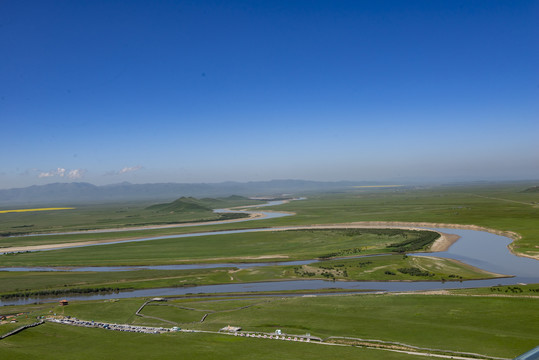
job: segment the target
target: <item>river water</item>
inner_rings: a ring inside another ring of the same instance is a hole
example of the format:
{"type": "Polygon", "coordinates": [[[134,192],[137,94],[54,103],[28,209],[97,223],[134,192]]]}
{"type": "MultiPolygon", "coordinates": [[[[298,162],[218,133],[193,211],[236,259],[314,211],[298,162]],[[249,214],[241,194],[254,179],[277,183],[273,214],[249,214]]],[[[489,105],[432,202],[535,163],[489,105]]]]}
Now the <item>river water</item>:
{"type": "MultiPolygon", "coordinates": [[[[147,297],[174,295],[215,293],[300,290],[311,290],[315,293],[321,289],[334,288],[356,290],[391,291],[406,291],[485,287],[497,285],[512,285],[524,283],[539,283],[539,261],[528,258],[515,256],[508,250],[507,245],[511,242],[509,238],[481,231],[440,228],[429,229],[457,235],[462,237],[445,252],[413,254],[416,256],[433,256],[454,259],[485,270],[513,277],[484,280],[453,281],[383,282],[308,280],[281,281],[184,287],[149,289],[102,294],[82,295],[68,295],[70,300],[92,300],[118,298],[147,297]]],[[[169,265],[126,267],[84,267],[67,269],[39,267],[31,268],[5,268],[0,270],[9,271],[130,271],[144,269],[174,270],[179,269],[197,269],[227,267],[247,268],[261,266],[290,265],[300,265],[312,263],[318,260],[292,261],[290,262],[238,264],[228,263],[216,264],[169,265]]],[[[29,304],[39,302],[50,302],[57,301],[61,297],[48,297],[46,298],[25,298],[0,301],[0,306],[29,304]]],[[[136,241],[145,241],[176,237],[212,235],[260,231],[262,229],[247,229],[243,230],[176,235],[141,239],[136,241]]],[[[278,213],[270,213],[275,217],[278,213]]]]}

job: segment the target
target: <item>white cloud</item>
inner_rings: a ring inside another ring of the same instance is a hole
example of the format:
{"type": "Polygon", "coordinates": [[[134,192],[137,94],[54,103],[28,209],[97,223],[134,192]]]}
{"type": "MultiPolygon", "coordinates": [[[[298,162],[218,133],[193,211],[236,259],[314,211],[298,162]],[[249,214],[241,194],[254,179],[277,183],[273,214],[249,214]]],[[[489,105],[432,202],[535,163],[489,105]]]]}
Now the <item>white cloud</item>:
{"type": "Polygon", "coordinates": [[[76,169],[68,170],[64,168],[57,168],[57,169],[46,172],[41,172],[38,174],[38,178],[57,177],[66,177],[70,179],[79,179],[83,177],[86,172],[86,170],[82,169],[76,169]]]}
{"type": "Polygon", "coordinates": [[[60,178],[65,171],[65,169],[61,168],[57,168],[59,169],[48,171],[50,172],[40,172],[38,176],[38,178],[42,178],[60,176],[60,178]]]}
{"type": "Polygon", "coordinates": [[[75,170],[70,170],[67,175],[68,178],[73,179],[79,179],[83,177],[86,172],[86,170],[82,169],[73,169],[75,170]]]}
{"type": "Polygon", "coordinates": [[[118,174],[124,174],[124,173],[136,171],[142,169],[142,166],[138,165],[139,166],[129,167],[125,167],[118,172],[118,174]]]}

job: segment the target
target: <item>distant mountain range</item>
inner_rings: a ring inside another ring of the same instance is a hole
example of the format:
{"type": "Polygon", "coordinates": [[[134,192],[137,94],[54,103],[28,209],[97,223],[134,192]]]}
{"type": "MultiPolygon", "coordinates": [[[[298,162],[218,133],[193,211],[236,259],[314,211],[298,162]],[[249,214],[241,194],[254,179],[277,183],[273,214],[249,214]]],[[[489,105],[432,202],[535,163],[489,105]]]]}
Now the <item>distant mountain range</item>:
{"type": "Polygon", "coordinates": [[[0,206],[16,204],[25,205],[33,204],[88,203],[145,200],[172,200],[181,197],[221,197],[233,195],[250,196],[276,196],[284,194],[304,194],[317,191],[342,191],[353,186],[368,185],[382,185],[374,183],[344,181],[336,182],[323,182],[300,180],[274,180],[270,181],[247,182],[197,183],[169,183],[133,184],[126,182],[111,185],[97,186],[86,182],[56,183],[19,188],[0,190],[0,206]]]}

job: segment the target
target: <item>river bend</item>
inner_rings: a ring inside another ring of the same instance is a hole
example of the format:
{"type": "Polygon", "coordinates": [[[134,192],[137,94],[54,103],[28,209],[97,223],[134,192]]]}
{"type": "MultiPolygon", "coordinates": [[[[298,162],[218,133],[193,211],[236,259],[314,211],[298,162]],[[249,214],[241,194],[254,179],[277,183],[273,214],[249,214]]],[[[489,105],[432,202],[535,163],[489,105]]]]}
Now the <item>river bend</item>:
{"type": "MultiPolygon", "coordinates": [[[[508,246],[511,242],[509,238],[482,231],[444,228],[423,228],[457,235],[461,238],[445,252],[414,254],[414,256],[433,256],[454,259],[491,272],[513,276],[513,277],[483,280],[452,281],[384,282],[306,280],[281,281],[198,286],[188,287],[147,289],[108,294],[76,295],[69,295],[69,299],[78,300],[91,300],[117,298],[144,297],[195,294],[235,292],[276,291],[297,290],[312,290],[314,294],[318,290],[332,288],[355,290],[398,291],[436,290],[461,288],[484,287],[499,285],[513,285],[525,283],[539,283],[539,261],[529,258],[516,256],[509,251],[508,246]]],[[[126,267],[83,267],[66,269],[41,267],[29,268],[2,268],[3,271],[126,271],[145,269],[195,269],[225,267],[247,268],[258,266],[293,265],[309,264],[318,260],[291,261],[290,262],[237,264],[231,263],[215,264],[166,265],[126,267]]],[[[266,229],[247,229],[241,230],[150,237],[133,241],[147,241],[167,238],[212,235],[261,231],[266,229]]],[[[59,297],[49,297],[45,298],[25,298],[0,301],[0,306],[56,301],[59,297]]],[[[270,212],[272,217],[286,216],[291,214],[270,212]]]]}

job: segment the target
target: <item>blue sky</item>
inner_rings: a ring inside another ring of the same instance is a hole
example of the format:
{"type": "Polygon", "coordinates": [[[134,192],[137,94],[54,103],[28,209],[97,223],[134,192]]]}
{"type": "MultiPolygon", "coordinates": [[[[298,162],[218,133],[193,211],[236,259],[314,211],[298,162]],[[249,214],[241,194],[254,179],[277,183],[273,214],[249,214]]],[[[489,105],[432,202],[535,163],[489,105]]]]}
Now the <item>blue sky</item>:
{"type": "Polygon", "coordinates": [[[539,1],[234,1],[7,1],[0,2],[0,125],[0,189],[63,181],[87,181],[98,185],[121,182],[208,182],[283,179],[392,181],[437,181],[539,179],[539,1]]]}

